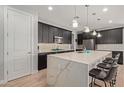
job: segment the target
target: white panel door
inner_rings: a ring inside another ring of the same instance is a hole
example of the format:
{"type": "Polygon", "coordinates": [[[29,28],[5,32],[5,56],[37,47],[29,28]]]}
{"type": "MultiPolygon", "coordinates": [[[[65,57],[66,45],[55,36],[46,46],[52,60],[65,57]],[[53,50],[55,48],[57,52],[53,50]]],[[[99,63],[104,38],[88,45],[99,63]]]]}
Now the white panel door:
{"type": "Polygon", "coordinates": [[[8,26],[7,31],[8,29],[8,60],[7,64],[8,68],[8,81],[11,80],[27,75],[31,74],[30,73],[30,67],[31,69],[30,63],[31,59],[30,61],[30,55],[28,53],[31,51],[30,44],[31,46],[30,41],[31,41],[30,38],[31,34],[30,36],[31,28],[30,30],[31,24],[30,22],[31,18],[31,17],[25,14],[18,12],[10,10],[8,10],[8,21],[7,19],[8,26]]]}

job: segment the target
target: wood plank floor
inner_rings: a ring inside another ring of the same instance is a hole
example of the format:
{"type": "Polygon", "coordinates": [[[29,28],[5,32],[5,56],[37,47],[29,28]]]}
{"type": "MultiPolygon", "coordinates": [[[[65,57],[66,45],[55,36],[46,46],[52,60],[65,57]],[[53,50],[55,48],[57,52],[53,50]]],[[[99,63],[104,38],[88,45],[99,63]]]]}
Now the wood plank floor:
{"type": "Polygon", "coordinates": [[[27,76],[14,80],[8,82],[8,83],[1,85],[0,86],[1,87],[46,87],[47,86],[46,79],[46,71],[48,70],[45,69],[43,70],[42,70],[35,74],[27,76]]]}
{"type": "MultiPolygon", "coordinates": [[[[47,69],[43,69],[45,70],[42,70],[35,74],[23,77],[12,81],[9,81],[8,83],[0,85],[0,87],[47,87],[46,76],[47,69]]],[[[124,65],[120,65],[118,70],[118,74],[116,87],[124,87],[124,65]]],[[[97,80],[96,83],[102,86],[104,86],[103,83],[103,82],[97,80]]]]}

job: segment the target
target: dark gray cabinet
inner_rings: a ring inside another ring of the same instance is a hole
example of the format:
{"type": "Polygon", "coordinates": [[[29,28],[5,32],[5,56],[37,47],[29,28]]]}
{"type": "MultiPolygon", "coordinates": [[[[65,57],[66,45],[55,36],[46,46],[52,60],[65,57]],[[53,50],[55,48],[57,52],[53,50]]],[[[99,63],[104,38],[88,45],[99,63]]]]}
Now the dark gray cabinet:
{"type": "Polygon", "coordinates": [[[72,36],[71,37],[72,33],[73,32],[63,29],[53,26],[39,22],[38,25],[38,43],[54,43],[54,37],[57,36],[63,37],[63,43],[66,44],[71,44],[71,40],[72,36]]]}
{"type": "Polygon", "coordinates": [[[96,37],[91,34],[94,32],[89,32],[91,33],[84,33],[82,34],[83,36],[82,35],[83,39],[95,39],[96,37]]]}
{"type": "Polygon", "coordinates": [[[70,44],[71,42],[71,37],[72,33],[69,31],[65,30],[64,32],[63,30],[63,43],[66,44],[70,44]]]}
{"type": "Polygon", "coordinates": [[[78,45],[80,45],[84,42],[82,41],[88,39],[92,39],[96,40],[96,37],[92,35],[92,32],[88,33],[86,33],[82,32],[84,33],[80,33],[77,35],[78,41],[78,45]]]}
{"type": "Polygon", "coordinates": [[[38,23],[38,43],[42,42],[42,31],[43,33],[42,28],[42,24],[40,23],[38,23]]]}
{"type": "Polygon", "coordinates": [[[81,33],[77,35],[78,39],[78,45],[82,44],[82,40],[87,39],[95,39],[97,45],[98,44],[122,44],[123,42],[123,28],[113,28],[115,29],[110,29],[99,31],[99,33],[103,36],[99,38],[97,38],[97,37],[92,35],[92,31],[91,33],[81,33]]]}
{"type": "Polygon", "coordinates": [[[70,31],[68,31],[68,39],[69,37],[68,42],[70,44],[72,44],[72,32],[70,31]]]}
{"type": "Polygon", "coordinates": [[[58,28],[54,27],[52,27],[54,35],[54,36],[58,36],[59,32],[58,34],[58,28]]]}
{"type": "Polygon", "coordinates": [[[48,43],[49,39],[48,41],[49,33],[49,26],[45,24],[42,24],[42,32],[43,30],[42,35],[42,42],[44,43],[48,43]]]}
{"type": "Polygon", "coordinates": [[[58,33],[58,36],[63,37],[63,32],[64,30],[59,28],[57,29],[58,33]]]}
{"type": "Polygon", "coordinates": [[[50,26],[49,29],[49,34],[48,41],[49,43],[53,43],[54,41],[54,33],[55,29],[54,28],[50,26]]]}
{"type": "Polygon", "coordinates": [[[77,35],[78,41],[78,45],[81,45],[83,41],[83,34],[79,34],[77,35]]]}
{"type": "Polygon", "coordinates": [[[102,36],[103,37],[97,38],[97,44],[122,44],[123,40],[123,28],[114,28],[116,29],[112,29],[104,30],[100,31],[100,32],[102,36]]]}
{"type": "Polygon", "coordinates": [[[38,70],[41,70],[47,68],[47,54],[38,54],[38,70]]]}

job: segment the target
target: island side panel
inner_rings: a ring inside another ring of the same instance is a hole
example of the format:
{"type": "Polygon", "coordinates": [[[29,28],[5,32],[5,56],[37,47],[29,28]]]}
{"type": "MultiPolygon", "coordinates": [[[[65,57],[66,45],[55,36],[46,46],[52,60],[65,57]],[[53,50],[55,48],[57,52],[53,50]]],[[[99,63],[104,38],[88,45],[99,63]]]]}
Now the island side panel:
{"type": "Polygon", "coordinates": [[[47,69],[47,82],[49,86],[62,87],[87,87],[89,86],[88,81],[89,77],[88,79],[88,65],[86,64],[75,62],[70,61],[66,60],[51,56],[48,56],[47,69]]]}

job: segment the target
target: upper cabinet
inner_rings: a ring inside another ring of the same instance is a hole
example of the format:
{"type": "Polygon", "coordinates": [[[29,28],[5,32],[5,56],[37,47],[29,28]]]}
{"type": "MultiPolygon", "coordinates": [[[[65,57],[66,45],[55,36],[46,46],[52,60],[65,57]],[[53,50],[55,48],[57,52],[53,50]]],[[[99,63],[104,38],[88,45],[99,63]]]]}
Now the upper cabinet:
{"type": "Polygon", "coordinates": [[[83,41],[83,34],[81,33],[82,34],[77,34],[78,41],[78,45],[81,45],[83,41]]]}
{"type": "Polygon", "coordinates": [[[72,34],[70,31],[65,30],[64,32],[63,30],[63,43],[66,44],[70,44],[72,39],[71,40],[72,36],[71,38],[72,34]]]}
{"type": "Polygon", "coordinates": [[[64,30],[60,28],[58,28],[57,32],[58,30],[58,36],[63,37],[63,32],[64,30]]]}
{"type": "Polygon", "coordinates": [[[40,23],[38,23],[38,43],[43,42],[42,39],[43,35],[42,37],[43,30],[42,32],[42,24],[40,23]]]}
{"type": "Polygon", "coordinates": [[[112,29],[104,30],[100,31],[100,34],[103,36],[99,38],[97,38],[97,44],[122,44],[123,40],[123,28],[114,28],[116,29],[112,29]]]}
{"type": "Polygon", "coordinates": [[[77,34],[78,41],[78,45],[81,45],[83,42],[83,40],[88,39],[96,39],[96,37],[92,35],[92,32],[88,33],[83,33],[85,32],[77,34]]]}
{"type": "Polygon", "coordinates": [[[122,44],[123,42],[123,28],[113,28],[115,29],[110,29],[99,31],[99,32],[102,36],[103,37],[98,37],[97,39],[97,37],[92,35],[92,32],[88,33],[81,33],[77,35],[78,39],[78,45],[82,44],[82,41],[85,39],[95,39],[96,43],[99,44],[122,44]]]}
{"type": "Polygon", "coordinates": [[[54,37],[56,36],[63,37],[63,43],[66,44],[71,44],[71,38],[72,32],[67,30],[56,27],[46,24],[39,22],[38,25],[38,43],[54,43],[54,37]]]}
{"type": "MultiPolygon", "coordinates": [[[[49,26],[49,35],[48,39],[49,37],[48,41],[49,43],[53,43],[54,41],[54,36],[55,32],[53,32],[57,30],[53,27],[51,26],[49,26]]],[[[42,43],[42,42],[41,41],[41,43],[42,43]]]]}
{"type": "Polygon", "coordinates": [[[49,26],[47,25],[42,24],[42,43],[48,43],[50,41],[48,40],[49,34],[49,26]]]}

